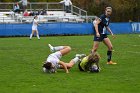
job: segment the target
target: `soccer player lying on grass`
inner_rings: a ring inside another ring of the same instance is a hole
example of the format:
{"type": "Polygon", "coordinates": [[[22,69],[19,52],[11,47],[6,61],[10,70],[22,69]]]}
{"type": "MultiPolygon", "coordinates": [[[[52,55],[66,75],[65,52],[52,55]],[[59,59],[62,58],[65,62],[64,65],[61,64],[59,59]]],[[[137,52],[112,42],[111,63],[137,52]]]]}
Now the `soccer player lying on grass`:
{"type": "MultiPolygon", "coordinates": [[[[95,53],[92,53],[87,56],[81,57],[81,60],[78,65],[80,71],[84,71],[87,72],[85,71],[90,72],[99,72],[100,71],[99,62],[100,57],[97,53],[93,52],[95,53]]],[[[77,56],[79,55],[78,53],[77,56]]]]}
{"type": "Polygon", "coordinates": [[[47,59],[43,65],[43,70],[44,72],[53,73],[57,72],[57,69],[64,69],[66,73],[69,73],[69,69],[72,68],[75,63],[79,61],[79,57],[76,57],[73,59],[68,63],[66,63],[62,61],[60,61],[61,57],[67,54],[71,51],[71,47],[69,46],[59,46],[53,47],[52,45],[48,44],[49,47],[52,53],[53,52],[55,53],[50,54],[47,59]]]}

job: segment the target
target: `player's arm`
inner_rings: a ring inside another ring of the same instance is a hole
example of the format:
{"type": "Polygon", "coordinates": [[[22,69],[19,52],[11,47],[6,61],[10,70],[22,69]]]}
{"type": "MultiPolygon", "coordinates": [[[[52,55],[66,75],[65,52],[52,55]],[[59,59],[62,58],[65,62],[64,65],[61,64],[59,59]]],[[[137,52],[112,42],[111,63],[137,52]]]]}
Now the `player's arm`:
{"type": "Polygon", "coordinates": [[[34,23],[37,24],[39,26],[41,26],[38,22],[34,23]]]}
{"type": "Polygon", "coordinates": [[[102,21],[98,18],[97,17],[95,24],[94,25],[96,33],[96,36],[99,37],[100,37],[100,35],[98,29],[98,24],[102,21]]]}
{"type": "Polygon", "coordinates": [[[21,0],[17,3],[22,3],[24,1],[21,0]]]}
{"type": "Polygon", "coordinates": [[[107,26],[106,28],[111,35],[113,35],[113,33],[109,27],[107,26]]]}
{"type": "Polygon", "coordinates": [[[72,4],[71,0],[70,2],[69,2],[71,6],[72,4]]]}
{"type": "Polygon", "coordinates": [[[66,1],[63,0],[58,3],[64,3],[66,1]]]}
{"type": "Polygon", "coordinates": [[[107,26],[106,28],[109,33],[113,36],[113,39],[115,37],[113,33],[109,27],[107,26]]]}
{"type": "Polygon", "coordinates": [[[66,73],[70,73],[69,72],[65,63],[61,61],[60,60],[59,64],[62,65],[62,66],[66,72],[66,73]]]}
{"type": "Polygon", "coordinates": [[[37,21],[34,21],[36,25],[41,26],[37,21]]]}

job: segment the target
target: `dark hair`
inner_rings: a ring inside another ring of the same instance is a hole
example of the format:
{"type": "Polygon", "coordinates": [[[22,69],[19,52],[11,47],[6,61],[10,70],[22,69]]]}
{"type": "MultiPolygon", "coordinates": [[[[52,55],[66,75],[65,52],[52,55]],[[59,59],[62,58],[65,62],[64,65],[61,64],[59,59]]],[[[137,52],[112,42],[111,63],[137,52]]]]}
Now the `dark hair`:
{"type": "Polygon", "coordinates": [[[112,7],[108,6],[105,8],[105,10],[110,9],[112,10],[112,7]]]}
{"type": "Polygon", "coordinates": [[[51,69],[52,63],[50,62],[45,62],[47,63],[43,64],[43,68],[44,67],[49,70],[51,69]]]}
{"type": "Polygon", "coordinates": [[[34,17],[34,20],[37,16],[36,14],[34,17]]]}

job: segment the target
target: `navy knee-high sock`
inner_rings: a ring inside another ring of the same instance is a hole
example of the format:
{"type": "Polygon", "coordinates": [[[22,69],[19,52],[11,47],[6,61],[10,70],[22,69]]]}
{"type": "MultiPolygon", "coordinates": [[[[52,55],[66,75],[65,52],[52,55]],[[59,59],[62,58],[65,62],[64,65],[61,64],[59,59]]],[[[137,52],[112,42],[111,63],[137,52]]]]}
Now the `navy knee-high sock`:
{"type": "Polygon", "coordinates": [[[107,51],[107,58],[108,56],[107,60],[108,62],[111,61],[112,53],[112,51],[107,51]]]}

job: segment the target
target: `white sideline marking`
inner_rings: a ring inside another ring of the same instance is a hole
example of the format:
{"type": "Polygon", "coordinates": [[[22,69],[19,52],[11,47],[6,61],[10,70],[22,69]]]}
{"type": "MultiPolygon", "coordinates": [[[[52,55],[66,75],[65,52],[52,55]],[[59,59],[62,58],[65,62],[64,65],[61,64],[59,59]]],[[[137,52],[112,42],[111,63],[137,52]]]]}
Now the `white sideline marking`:
{"type": "Polygon", "coordinates": [[[140,52],[130,51],[125,51],[131,53],[140,54],[140,52]]]}
{"type": "Polygon", "coordinates": [[[124,45],[130,46],[139,47],[140,45],[136,45],[130,44],[121,44],[124,45]]]}
{"type": "Polygon", "coordinates": [[[140,46],[140,45],[131,45],[134,46],[140,46]]]}

